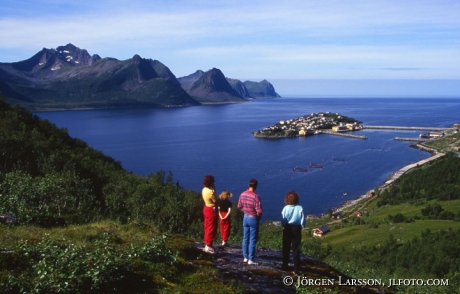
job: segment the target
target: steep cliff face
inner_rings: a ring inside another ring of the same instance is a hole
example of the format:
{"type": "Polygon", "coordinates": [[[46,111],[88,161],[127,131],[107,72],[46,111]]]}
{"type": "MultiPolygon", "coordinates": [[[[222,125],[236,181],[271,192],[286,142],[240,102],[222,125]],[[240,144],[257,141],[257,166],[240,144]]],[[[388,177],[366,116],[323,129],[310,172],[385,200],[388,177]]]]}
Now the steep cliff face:
{"type": "Polygon", "coordinates": [[[175,75],[171,72],[169,68],[159,61],[157,60],[151,60],[150,58],[150,63],[159,78],[163,78],[171,81],[179,85],[181,84],[179,82],[175,75]]]}
{"type": "Polygon", "coordinates": [[[197,70],[197,71],[187,76],[182,77],[178,78],[178,82],[179,81],[181,86],[184,90],[189,91],[193,84],[204,75],[204,71],[200,70],[197,70]]]}
{"type": "Polygon", "coordinates": [[[232,87],[227,80],[224,75],[219,69],[214,68],[204,73],[199,79],[194,82],[188,91],[189,94],[197,100],[201,102],[240,102],[245,101],[232,87]]]}
{"type": "Polygon", "coordinates": [[[239,80],[235,79],[227,78],[227,80],[234,90],[243,98],[251,98],[251,96],[248,90],[244,84],[244,83],[239,80]]]}
{"type": "Polygon", "coordinates": [[[281,97],[275,90],[272,84],[267,81],[267,80],[260,81],[262,82],[245,81],[244,84],[252,97],[254,98],[271,97],[277,98],[281,97]]]}

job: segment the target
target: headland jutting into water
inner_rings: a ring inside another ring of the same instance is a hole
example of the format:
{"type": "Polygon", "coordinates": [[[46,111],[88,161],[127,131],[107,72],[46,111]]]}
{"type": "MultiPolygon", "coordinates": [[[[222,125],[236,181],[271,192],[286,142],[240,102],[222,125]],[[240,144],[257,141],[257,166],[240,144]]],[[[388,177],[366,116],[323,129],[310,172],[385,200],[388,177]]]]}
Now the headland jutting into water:
{"type": "Polygon", "coordinates": [[[282,120],[274,125],[265,128],[252,133],[255,138],[271,139],[290,138],[305,136],[320,134],[326,134],[346,137],[360,139],[368,139],[363,135],[349,134],[350,131],[359,131],[365,129],[388,130],[408,130],[431,131],[434,133],[429,133],[421,134],[419,138],[394,138],[397,140],[414,141],[418,142],[433,138],[442,136],[444,132],[452,128],[423,127],[403,126],[383,126],[363,125],[362,122],[352,118],[344,116],[338,113],[320,112],[292,119],[282,120]]]}
{"type": "Polygon", "coordinates": [[[270,126],[256,132],[253,132],[253,136],[257,138],[275,139],[282,138],[291,138],[301,136],[305,136],[323,133],[330,133],[335,135],[340,134],[354,137],[362,139],[366,139],[368,137],[345,134],[342,133],[349,131],[361,130],[362,128],[360,121],[338,114],[340,113],[321,112],[319,113],[315,113],[292,119],[282,120],[272,126],[270,126]]]}

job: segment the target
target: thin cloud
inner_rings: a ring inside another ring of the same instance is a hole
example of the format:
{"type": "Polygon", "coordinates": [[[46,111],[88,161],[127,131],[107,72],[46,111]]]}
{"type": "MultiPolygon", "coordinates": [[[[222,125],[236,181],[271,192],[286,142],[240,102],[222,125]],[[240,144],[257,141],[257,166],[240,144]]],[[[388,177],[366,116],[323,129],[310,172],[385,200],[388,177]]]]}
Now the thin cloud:
{"type": "Polygon", "coordinates": [[[403,67],[399,68],[381,68],[382,70],[395,71],[415,71],[426,70],[426,68],[406,68],[403,67]]]}
{"type": "Polygon", "coordinates": [[[452,77],[459,77],[460,59],[460,20],[458,16],[460,2],[454,1],[295,1],[283,2],[266,0],[262,1],[150,1],[132,0],[128,5],[120,1],[27,1],[28,10],[18,1],[5,0],[0,6],[0,56],[9,58],[0,62],[18,61],[29,57],[43,47],[50,48],[70,43],[102,56],[124,59],[139,53],[142,57],[157,59],[176,70],[184,73],[193,68],[221,67],[224,72],[239,73],[246,71],[264,77],[267,71],[307,74],[306,70],[300,71],[295,67],[301,66],[334,75],[345,74],[348,78],[350,68],[387,72],[403,72],[417,76],[443,73],[452,77]],[[319,69],[328,68],[327,72],[319,69]]]}

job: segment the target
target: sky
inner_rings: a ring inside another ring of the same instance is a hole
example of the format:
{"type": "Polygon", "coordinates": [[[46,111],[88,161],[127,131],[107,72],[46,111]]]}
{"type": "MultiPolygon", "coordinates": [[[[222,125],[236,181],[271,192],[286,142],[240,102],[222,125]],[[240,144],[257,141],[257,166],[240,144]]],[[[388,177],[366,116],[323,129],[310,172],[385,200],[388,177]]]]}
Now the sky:
{"type": "Polygon", "coordinates": [[[384,95],[388,92],[409,95],[423,95],[460,96],[460,1],[454,0],[361,0],[313,0],[289,1],[275,0],[230,1],[184,0],[165,1],[151,0],[110,1],[64,0],[1,0],[0,5],[0,62],[14,62],[28,59],[43,48],[53,48],[70,43],[93,54],[124,60],[136,55],[161,61],[178,77],[189,75],[199,69],[206,71],[218,67],[228,78],[259,81],[267,78],[281,95],[333,95],[337,93],[345,95],[384,95]]]}

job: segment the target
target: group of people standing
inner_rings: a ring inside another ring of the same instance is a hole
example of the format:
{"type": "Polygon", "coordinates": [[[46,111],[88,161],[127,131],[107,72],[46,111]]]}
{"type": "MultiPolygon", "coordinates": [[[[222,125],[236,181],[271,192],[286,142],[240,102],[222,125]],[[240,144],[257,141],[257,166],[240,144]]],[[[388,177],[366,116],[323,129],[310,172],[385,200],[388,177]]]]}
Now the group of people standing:
{"type": "MultiPolygon", "coordinates": [[[[233,196],[229,191],[225,190],[217,197],[214,182],[214,176],[207,174],[204,178],[204,187],[202,191],[202,195],[204,202],[203,212],[204,220],[204,240],[205,246],[204,251],[210,253],[215,253],[212,245],[217,233],[217,227],[219,222],[222,242],[222,246],[226,246],[229,238],[231,226],[231,221],[230,216],[232,205],[229,199],[233,196]]],[[[294,272],[298,275],[300,267],[300,254],[301,232],[305,225],[305,219],[302,206],[299,205],[299,196],[295,191],[291,191],[286,194],[284,199],[285,205],[281,213],[281,224],[283,227],[283,263],[282,268],[287,271],[290,252],[292,247],[293,254],[294,272]]],[[[255,250],[258,239],[259,225],[263,210],[260,198],[256,191],[259,182],[255,179],[251,179],[248,184],[248,189],[241,193],[236,207],[244,213],[243,224],[243,239],[242,244],[243,262],[253,266],[258,264],[255,260],[255,250]]]]}

